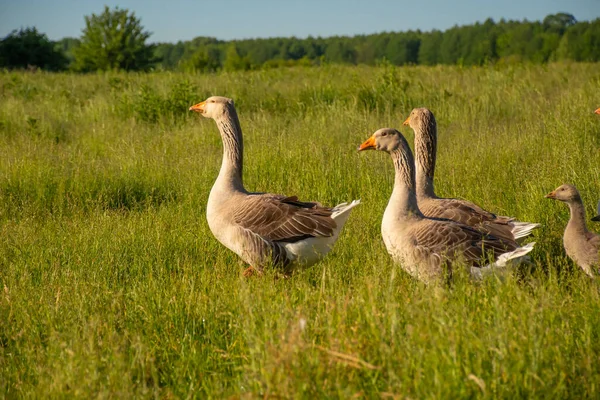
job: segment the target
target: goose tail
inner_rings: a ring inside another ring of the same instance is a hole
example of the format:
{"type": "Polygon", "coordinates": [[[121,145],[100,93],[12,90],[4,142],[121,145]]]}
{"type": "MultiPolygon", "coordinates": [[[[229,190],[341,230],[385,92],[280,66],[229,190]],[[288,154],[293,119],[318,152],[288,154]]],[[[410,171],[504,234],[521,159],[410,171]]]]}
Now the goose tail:
{"type": "Polygon", "coordinates": [[[521,239],[526,237],[530,235],[533,230],[539,228],[542,224],[536,223],[513,221],[511,223],[512,227],[511,232],[515,240],[521,239]]]}
{"type": "Polygon", "coordinates": [[[338,219],[343,216],[347,216],[347,215],[351,209],[360,204],[360,200],[353,200],[350,204],[346,203],[343,203],[339,204],[333,208],[331,218],[337,221],[338,223],[338,219]]]}
{"type": "Polygon", "coordinates": [[[497,272],[503,273],[508,269],[507,267],[529,262],[530,258],[526,255],[534,249],[535,242],[531,242],[510,252],[501,254],[495,262],[482,267],[471,267],[471,273],[474,279],[480,279],[497,272]]]}
{"type": "Polygon", "coordinates": [[[510,264],[516,263],[517,264],[521,262],[527,254],[533,250],[535,242],[531,242],[510,252],[501,254],[496,261],[496,262],[491,265],[499,268],[508,266],[510,262],[510,264]]]}

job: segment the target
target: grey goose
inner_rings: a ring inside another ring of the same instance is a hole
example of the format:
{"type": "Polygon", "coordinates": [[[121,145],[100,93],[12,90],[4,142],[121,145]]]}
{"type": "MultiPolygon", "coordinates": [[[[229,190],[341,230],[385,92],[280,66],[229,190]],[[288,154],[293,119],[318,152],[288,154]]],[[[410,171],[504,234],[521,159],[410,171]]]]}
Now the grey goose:
{"type": "Polygon", "coordinates": [[[266,265],[275,265],[287,274],[299,267],[307,267],[317,262],[330,251],[347,219],[351,209],[360,203],[357,199],[349,204],[345,203],[332,207],[325,207],[316,202],[300,201],[298,197],[267,193],[258,193],[248,192],[244,187],[242,178],[243,158],[243,141],[242,132],[233,100],[225,97],[213,96],[189,109],[215,121],[222,137],[223,149],[223,157],[220,172],[210,192],[207,205],[207,219],[210,230],[219,241],[251,266],[245,271],[245,275],[251,274],[255,271],[261,272],[266,265]]]}
{"type": "Polygon", "coordinates": [[[545,196],[547,198],[561,201],[567,204],[570,210],[570,217],[564,232],[563,239],[564,248],[568,256],[589,276],[593,278],[600,273],[599,264],[600,235],[593,233],[588,230],[585,218],[585,209],[579,192],[575,186],[568,184],[563,184],[556,189],[545,196]]]}
{"type": "Polygon", "coordinates": [[[501,216],[492,213],[469,201],[455,198],[441,198],[436,195],[434,188],[434,179],[437,151],[437,124],[433,113],[428,108],[414,108],[402,125],[408,125],[414,130],[415,140],[416,193],[419,208],[424,215],[429,217],[450,219],[471,226],[480,231],[511,240],[520,240],[531,234],[532,230],[541,225],[536,223],[520,222],[511,217],[501,216]]]}
{"type": "Polygon", "coordinates": [[[393,260],[414,277],[425,282],[432,282],[444,276],[444,268],[448,267],[451,275],[454,262],[467,266],[472,277],[478,279],[496,270],[504,271],[510,263],[523,261],[525,255],[533,249],[534,242],[521,247],[514,241],[484,233],[464,224],[452,220],[426,217],[420,210],[416,193],[414,159],[407,141],[398,130],[390,128],[382,128],[377,131],[359,147],[359,151],[376,150],[387,152],[391,156],[395,169],[395,177],[393,190],[383,216],[381,230],[384,243],[393,260]]]}

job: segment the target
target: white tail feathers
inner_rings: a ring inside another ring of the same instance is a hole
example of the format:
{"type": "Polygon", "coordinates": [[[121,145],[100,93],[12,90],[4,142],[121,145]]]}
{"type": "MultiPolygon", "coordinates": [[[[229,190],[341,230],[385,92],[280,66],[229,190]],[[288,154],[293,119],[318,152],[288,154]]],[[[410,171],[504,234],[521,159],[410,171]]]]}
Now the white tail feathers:
{"type": "Polygon", "coordinates": [[[515,240],[527,237],[531,234],[533,230],[541,226],[541,224],[537,223],[522,222],[516,221],[511,222],[512,226],[511,232],[515,240]]]}
{"type": "Polygon", "coordinates": [[[338,217],[347,213],[353,208],[359,204],[360,204],[360,200],[355,200],[350,203],[351,204],[345,203],[343,203],[339,204],[333,208],[333,212],[331,216],[332,219],[336,220],[338,217]]]}
{"type": "Polygon", "coordinates": [[[532,251],[535,244],[535,242],[532,242],[518,248],[511,252],[501,254],[498,258],[495,263],[492,264],[492,267],[506,267],[509,261],[513,260],[518,263],[521,260],[518,260],[527,254],[532,251]]]}
{"type": "Polygon", "coordinates": [[[527,254],[533,250],[535,242],[531,242],[510,252],[501,254],[495,262],[482,267],[471,267],[471,274],[474,279],[478,280],[497,272],[502,273],[506,271],[508,266],[521,264],[530,260],[527,254]]]}

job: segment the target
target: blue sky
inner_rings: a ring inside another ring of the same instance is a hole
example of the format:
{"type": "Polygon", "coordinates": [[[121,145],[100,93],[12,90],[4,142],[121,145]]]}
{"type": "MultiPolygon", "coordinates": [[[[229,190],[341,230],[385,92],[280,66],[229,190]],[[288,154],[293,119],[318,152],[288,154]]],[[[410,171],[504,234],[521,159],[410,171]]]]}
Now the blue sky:
{"type": "Polygon", "coordinates": [[[102,11],[104,5],[117,6],[134,11],[146,29],[153,33],[150,40],[154,42],[188,40],[198,36],[212,36],[221,39],[285,36],[305,37],[309,35],[316,36],[349,35],[391,31],[445,29],[457,24],[462,25],[493,18],[540,20],[548,14],[559,12],[569,12],[579,20],[590,20],[600,17],[600,0],[370,0],[167,0],[125,0],[121,1],[99,0],[0,0],[0,37],[4,37],[13,29],[29,26],[35,26],[53,41],[67,36],[79,37],[84,24],[84,16],[102,11]]]}

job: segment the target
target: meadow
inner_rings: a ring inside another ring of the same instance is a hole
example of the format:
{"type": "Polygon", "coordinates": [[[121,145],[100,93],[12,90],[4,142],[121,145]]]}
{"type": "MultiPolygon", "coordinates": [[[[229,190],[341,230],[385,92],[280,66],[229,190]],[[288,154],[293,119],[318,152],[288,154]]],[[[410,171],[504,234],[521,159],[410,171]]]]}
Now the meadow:
{"type": "Polygon", "coordinates": [[[329,66],[201,75],[177,73],[115,73],[83,75],[15,72],[0,72],[0,397],[7,398],[413,398],[600,398],[600,287],[567,259],[562,248],[562,233],[568,219],[568,207],[543,196],[566,181],[580,188],[590,218],[600,195],[600,118],[592,112],[599,107],[600,71],[597,64],[560,63],[541,66],[518,65],[477,67],[367,67],[329,66]],[[413,280],[389,259],[380,236],[380,221],[392,188],[393,168],[388,155],[372,152],[357,154],[357,146],[379,127],[397,127],[412,142],[412,130],[401,125],[413,107],[430,107],[438,119],[439,140],[436,182],[438,194],[466,198],[500,214],[543,224],[534,236],[533,267],[517,270],[503,280],[492,278],[477,285],[460,276],[449,286],[426,286],[413,280]],[[245,136],[244,185],[250,190],[282,193],[331,205],[360,198],[333,251],[320,263],[287,279],[279,279],[274,271],[249,279],[241,275],[246,266],[212,237],[204,217],[207,197],[221,163],[222,145],[215,123],[186,110],[212,94],[234,98],[245,136]]]}

